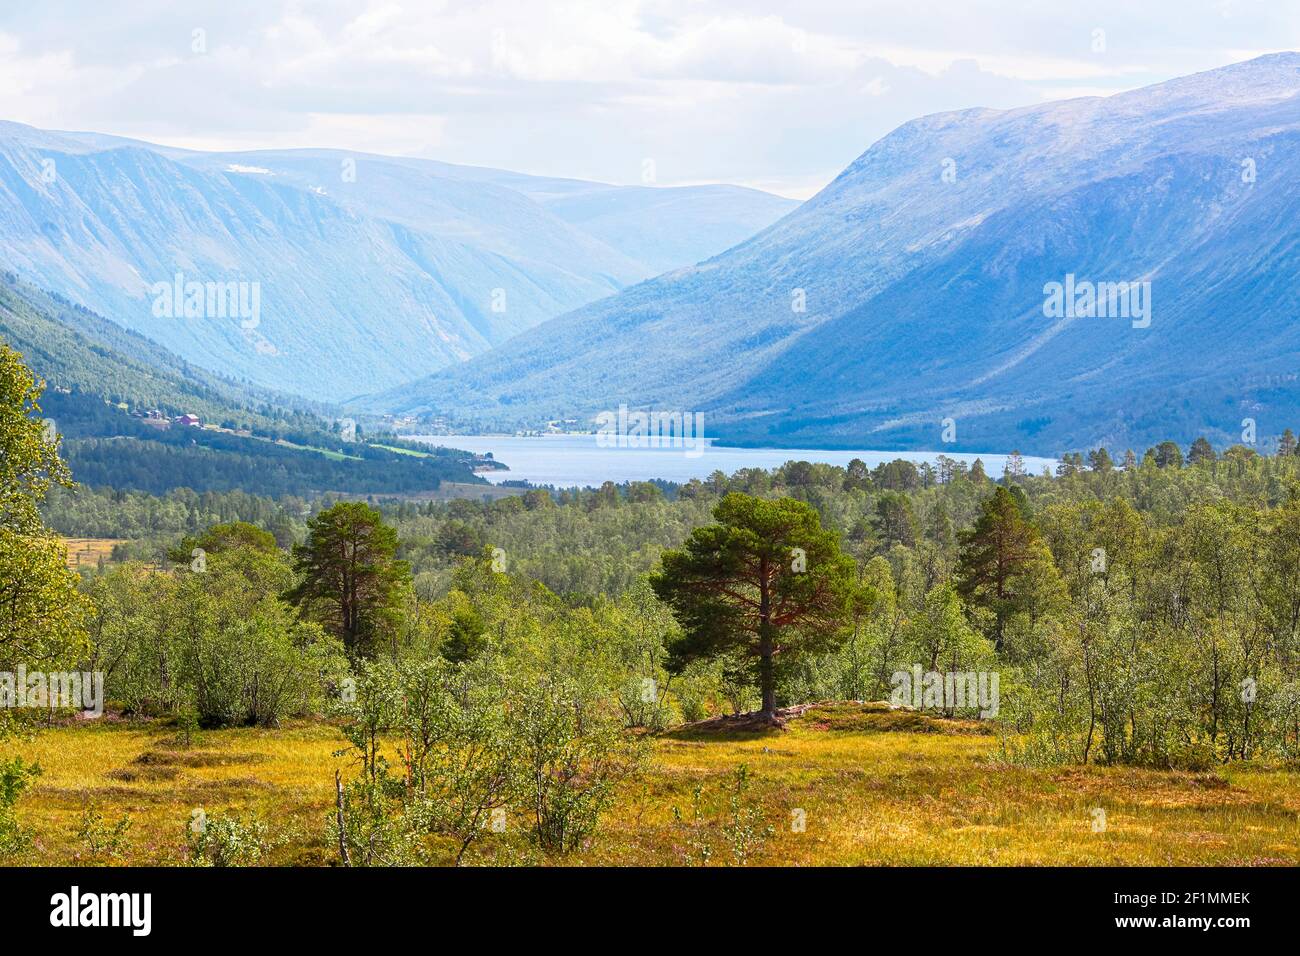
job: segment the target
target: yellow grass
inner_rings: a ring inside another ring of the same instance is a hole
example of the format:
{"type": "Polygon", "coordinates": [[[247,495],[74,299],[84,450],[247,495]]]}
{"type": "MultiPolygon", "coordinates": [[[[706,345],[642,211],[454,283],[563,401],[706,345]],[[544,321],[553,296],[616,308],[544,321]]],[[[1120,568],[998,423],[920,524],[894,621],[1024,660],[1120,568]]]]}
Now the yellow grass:
{"type": "Polygon", "coordinates": [[[70,569],[75,569],[79,567],[96,567],[101,557],[108,560],[115,545],[124,543],[125,539],[98,538],[65,538],[67,549],[67,564],[70,569]]]}
{"type": "MultiPolygon", "coordinates": [[[[1208,775],[1121,768],[1018,768],[996,762],[997,741],[970,725],[872,711],[859,705],[843,704],[812,711],[783,731],[744,737],[681,733],[656,739],[649,771],[623,785],[595,840],[583,851],[551,862],[570,864],[684,864],[709,846],[713,864],[733,861],[728,792],[740,764],[750,769],[748,798],[773,833],[757,842],[750,863],[811,865],[1050,864],[1073,865],[1300,864],[1300,773],[1264,766],[1232,766],[1208,775]],[[803,810],[807,830],[792,833],[791,812],[803,810]],[[1094,832],[1095,809],[1105,810],[1105,829],[1094,832]]],[[[278,843],[266,862],[285,864],[329,864],[334,854],[325,837],[325,821],[332,807],[334,767],[355,772],[348,760],[331,755],[345,746],[336,728],[308,722],[283,729],[204,732],[189,751],[176,747],[174,727],[101,723],[47,730],[17,750],[41,763],[44,773],[20,803],[20,820],[34,831],[40,847],[34,861],[53,865],[86,862],[74,834],[83,809],[94,806],[110,821],[127,812],[132,820],[124,863],[174,864],[183,861],[184,829],[193,809],[238,810],[265,821],[278,843]]],[[[512,818],[507,836],[486,835],[474,859],[496,859],[511,840],[522,846],[521,820],[512,818]]]]}

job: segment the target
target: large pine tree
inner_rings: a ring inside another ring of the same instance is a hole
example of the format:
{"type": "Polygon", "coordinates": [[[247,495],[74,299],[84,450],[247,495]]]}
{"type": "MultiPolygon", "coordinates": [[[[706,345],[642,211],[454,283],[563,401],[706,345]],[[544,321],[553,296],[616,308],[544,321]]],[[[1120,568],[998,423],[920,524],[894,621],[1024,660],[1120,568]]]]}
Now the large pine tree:
{"type": "Polygon", "coordinates": [[[696,528],[682,549],[664,552],[661,570],[650,579],[653,589],[672,609],[683,630],[683,637],[671,647],[671,667],[677,671],[696,658],[740,657],[757,660],[757,680],[762,698],[762,715],[771,721],[776,715],[776,664],[804,653],[830,649],[843,639],[856,576],[852,559],[841,551],[838,534],[822,528],[817,512],[807,504],[790,498],[769,500],[731,492],[714,509],[715,524],[696,528]]]}
{"type": "Polygon", "coordinates": [[[342,642],[352,657],[372,656],[380,639],[392,629],[411,579],[408,563],[395,559],[398,540],[395,529],[383,522],[381,513],[361,502],[339,502],[309,521],[307,542],[294,548],[296,571],[303,576],[300,584],[290,592],[289,599],[307,613],[314,613],[342,642]]]}

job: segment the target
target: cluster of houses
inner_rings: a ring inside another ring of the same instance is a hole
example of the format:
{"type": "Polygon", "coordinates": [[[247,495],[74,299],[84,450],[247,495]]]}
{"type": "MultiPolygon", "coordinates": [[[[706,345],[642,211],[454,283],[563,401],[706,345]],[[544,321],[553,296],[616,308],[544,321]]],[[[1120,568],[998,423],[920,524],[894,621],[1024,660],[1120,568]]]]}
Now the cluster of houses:
{"type": "Polygon", "coordinates": [[[571,434],[580,432],[578,419],[568,418],[569,419],[553,420],[547,422],[544,429],[517,429],[514,433],[515,437],[536,437],[544,435],[571,434]]]}
{"type": "Polygon", "coordinates": [[[160,410],[156,409],[151,409],[147,411],[138,411],[133,413],[133,417],[137,417],[145,424],[161,429],[168,429],[174,425],[184,427],[202,427],[202,422],[198,415],[190,413],[169,417],[160,410]]]}
{"type": "Polygon", "coordinates": [[[444,418],[436,418],[422,423],[416,416],[409,415],[399,416],[387,414],[382,417],[386,430],[399,434],[418,430],[426,434],[450,434],[448,420],[444,418]]]}

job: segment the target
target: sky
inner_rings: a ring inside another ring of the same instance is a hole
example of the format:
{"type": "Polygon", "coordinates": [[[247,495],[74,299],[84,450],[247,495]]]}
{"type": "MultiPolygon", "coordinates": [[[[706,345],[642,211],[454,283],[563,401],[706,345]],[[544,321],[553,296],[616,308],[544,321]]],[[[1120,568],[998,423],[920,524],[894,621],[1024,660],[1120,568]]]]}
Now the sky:
{"type": "Polygon", "coordinates": [[[0,118],[50,129],[92,130],[196,149],[335,147],[624,184],[738,183],[801,199],[813,194],[881,136],[918,115],[972,107],[1006,108],[1083,95],[1104,95],[1270,53],[1300,49],[1300,0],[825,0],[345,0],[190,0],[0,1],[0,118]]]}

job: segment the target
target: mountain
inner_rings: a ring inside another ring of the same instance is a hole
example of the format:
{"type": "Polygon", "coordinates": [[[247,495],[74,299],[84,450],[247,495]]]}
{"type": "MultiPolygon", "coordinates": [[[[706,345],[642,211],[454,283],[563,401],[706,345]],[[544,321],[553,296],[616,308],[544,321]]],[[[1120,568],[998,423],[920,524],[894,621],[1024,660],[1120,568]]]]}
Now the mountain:
{"type": "Polygon", "coordinates": [[[956,423],[954,450],[1011,449],[1047,454],[1103,443],[1123,445],[1206,434],[1220,441],[1240,441],[1245,417],[1255,419],[1261,437],[1300,423],[1295,371],[1300,335],[1292,314],[1300,285],[1300,55],[1287,52],[1105,98],[1090,97],[1006,111],[974,109],[910,121],[872,146],[819,194],[750,240],[708,261],[663,275],[546,323],[475,360],[361,402],[391,412],[444,414],[472,424],[523,425],[619,408],[703,411],[711,434],[737,443],[874,448],[938,448],[945,418],[956,423]],[[1046,315],[1050,287],[1076,282],[1150,282],[1151,320],[1046,315]]]}
{"type": "Polygon", "coordinates": [[[659,190],[554,180],[426,161],[320,149],[213,154],[162,147],[94,133],[60,133],[0,122],[0,259],[32,284],[54,291],[151,338],[187,360],[220,373],[317,399],[335,400],[397,384],[476,355],[543,321],[659,272],[712,254],[774,221],[797,203],[756,191],[710,186],[659,190]],[[215,295],[187,319],[181,305],[163,298],[179,274],[182,283],[233,283],[229,308],[219,312],[215,295]]]}
{"type": "Polygon", "coordinates": [[[667,188],[614,186],[571,179],[549,179],[489,169],[475,170],[454,166],[458,175],[504,186],[523,193],[566,222],[599,239],[646,267],[645,278],[698,262],[744,241],[799,205],[797,201],[781,199],[750,188],[724,185],[667,188]]]}
{"type": "Polygon", "coordinates": [[[0,271],[0,340],[22,354],[25,363],[39,374],[51,388],[94,396],[115,406],[122,402],[132,408],[159,409],[174,415],[193,413],[207,421],[233,417],[250,425],[267,426],[293,419],[319,426],[331,409],[297,398],[242,385],[192,365],[157,344],[59,296],[31,286],[10,273],[0,271]]]}
{"type": "Polygon", "coordinates": [[[310,497],[328,492],[362,495],[422,495],[438,489],[444,480],[472,485],[484,481],[472,471],[479,462],[469,453],[448,448],[413,450],[391,447],[383,440],[347,440],[309,404],[233,383],[196,368],[156,344],[58,296],[36,289],[9,273],[0,273],[0,342],[18,351],[26,364],[47,383],[40,403],[42,416],[53,421],[61,439],[61,450],[76,480],[87,486],[163,493],[179,487],[199,492],[240,490],[259,495],[310,497]],[[182,425],[171,420],[185,414],[197,415],[197,426],[182,425]]]}

